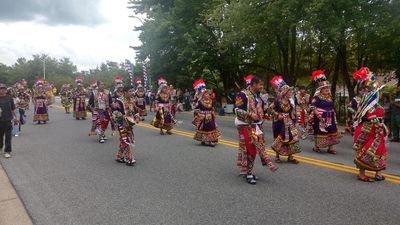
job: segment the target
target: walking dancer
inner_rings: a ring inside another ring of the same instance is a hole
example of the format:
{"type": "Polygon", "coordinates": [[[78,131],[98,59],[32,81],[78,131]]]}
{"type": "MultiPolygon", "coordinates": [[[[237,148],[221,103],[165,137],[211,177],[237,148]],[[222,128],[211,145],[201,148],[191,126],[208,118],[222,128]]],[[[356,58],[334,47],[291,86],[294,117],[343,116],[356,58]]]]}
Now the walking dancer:
{"type": "Polygon", "coordinates": [[[114,78],[115,85],[115,89],[112,94],[113,99],[117,99],[123,97],[124,95],[124,91],[123,76],[119,75],[116,75],[114,78]]]}
{"type": "Polygon", "coordinates": [[[136,162],[133,149],[135,142],[133,127],[139,120],[140,116],[136,112],[135,108],[134,95],[134,89],[130,87],[124,90],[124,94],[113,102],[113,120],[115,121],[120,137],[119,150],[116,156],[116,161],[120,163],[124,163],[128,166],[133,166],[136,162]]]}
{"type": "Polygon", "coordinates": [[[76,87],[73,92],[74,92],[73,103],[73,117],[77,120],[81,119],[85,120],[87,115],[86,106],[86,100],[87,92],[83,85],[83,77],[77,77],[75,81],[76,83],[76,87]]]}
{"type": "Polygon", "coordinates": [[[237,164],[240,170],[240,174],[244,176],[249,184],[256,184],[257,177],[254,173],[253,169],[256,156],[258,153],[262,161],[262,164],[268,166],[271,171],[276,171],[277,167],[272,162],[267,154],[263,132],[262,124],[265,117],[262,100],[258,96],[263,87],[264,83],[260,78],[254,76],[249,78],[249,76],[245,78],[248,87],[238,94],[235,101],[235,112],[236,116],[235,120],[235,124],[238,130],[239,141],[238,158],[237,164]]]}
{"type": "MultiPolygon", "coordinates": [[[[92,116],[91,117],[92,123],[91,130],[88,135],[90,136],[98,134],[96,132],[96,128],[100,126],[100,122],[98,119],[98,115],[97,111],[92,111],[92,109],[88,103],[87,110],[87,111],[91,112],[92,116]]],[[[97,81],[95,80],[93,80],[88,89],[89,93],[88,91],[87,94],[89,97],[89,99],[91,95],[94,94],[94,90],[98,89],[97,88],[97,81]]]]}
{"type": "Polygon", "coordinates": [[[146,98],[144,88],[142,85],[141,78],[138,77],[136,80],[137,89],[135,95],[134,100],[135,98],[135,104],[137,109],[140,116],[141,121],[144,121],[146,116],[147,116],[146,105],[146,98]]]}
{"type": "Polygon", "coordinates": [[[296,95],[295,96],[295,108],[297,120],[299,131],[299,135],[302,139],[306,138],[309,132],[307,131],[307,127],[309,123],[309,110],[310,96],[307,92],[306,88],[304,86],[300,86],[296,95]]]}
{"type": "Polygon", "coordinates": [[[270,82],[276,93],[276,98],[270,106],[271,113],[273,120],[273,124],[272,124],[274,140],[271,147],[276,153],[276,162],[280,163],[281,161],[280,156],[288,156],[287,161],[294,164],[298,164],[300,162],[298,160],[294,159],[293,155],[301,152],[296,124],[295,106],[291,102],[292,92],[292,88],[287,85],[281,76],[275,76],[270,82]]]}
{"type": "Polygon", "coordinates": [[[218,140],[221,135],[216,123],[216,119],[211,97],[211,91],[207,89],[205,84],[203,80],[197,80],[193,85],[195,91],[199,93],[198,95],[199,97],[197,101],[194,106],[194,118],[193,123],[196,127],[196,132],[193,138],[198,141],[203,145],[208,145],[214,147],[218,142],[218,140]]]}
{"type": "Polygon", "coordinates": [[[356,112],[355,117],[356,130],[355,131],[353,148],[356,152],[354,162],[359,169],[359,173],[356,179],[366,182],[381,181],[386,179],[380,172],[386,168],[386,155],[387,151],[385,141],[388,135],[388,130],[384,123],[384,108],[379,103],[381,94],[380,92],[385,85],[380,86],[376,80],[374,75],[368,68],[363,67],[352,76],[365,87],[365,93],[356,112]],[[375,173],[375,179],[370,178],[365,175],[365,170],[374,171],[375,173]]]}
{"type": "Polygon", "coordinates": [[[34,104],[34,110],[33,121],[38,123],[37,124],[45,123],[43,124],[46,124],[48,120],[49,122],[48,107],[48,99],[46,95],[45,89],[44,85],[43,87],[44,81],[40,79],[35,82],[33,102],[34,104]]]}
{"type": "Polygon", "coordinates": [[[73,94],[71,89],[70,84],[63,84],[59,93],[61,100],[61,102],[64,108],[65,108],[65,111],[68,115],[70,112],[70,108],[72,104],[72,102],[73,94]]]}
{"type": "Polygon", "coordinates": [[[104,143],[106,139],[105,138],[105,132],[107,128],[110,121],[110,116],[112,100],[111,94],[108,90],[104,89],[105,86],[103,82],[99,81],[97,83],[97,89],[92,92],[90,97],[89,100],[89,105],[91,108],[91,110],[96,117],[94,118],[96,127],[95,126],[95,131],[99,138],[99,143],[104,143]]]}
{"type": "Polygon", "coordinates": [[[312,150],[318,153],[321,153],[321,148],[327,148],[327,152],[331,154],[338,154],[334,148],[332,147],[340,142],[340,134],[337,129],[336,116],[334,110],[334,104],[330,90],[331,85],[327,79],[323,70],[318,70],[313,72],[312,76],[309,78],[317,84],[317,89],[312,99],[310,106],[312,113],[314,138],[315,140],[315,146],[312,150]]]}
{"type": "Polygon", "coordinates": [[[159,78],[158,80],[159,88],[158,92],[156,96],[156,116],[155,116],[150,124],[154,126],[155,127],[160,129],[160,134],[163,135],[165,134],[163,130],[165,130],[168,135],[172,134],[171,130],[173,129],[174,119],[171,113],[171,107],[169,101],[169,95],[167,83],[165,79],[163,78],[159,78]]]}

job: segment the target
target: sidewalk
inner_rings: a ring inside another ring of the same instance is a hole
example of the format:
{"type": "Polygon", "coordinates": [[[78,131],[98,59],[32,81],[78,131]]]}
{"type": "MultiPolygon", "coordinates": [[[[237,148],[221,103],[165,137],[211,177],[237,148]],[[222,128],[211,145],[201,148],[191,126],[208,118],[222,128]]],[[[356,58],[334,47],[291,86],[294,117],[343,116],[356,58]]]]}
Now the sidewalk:
{"type": "Polygon", "coordinates": [[[19,197],[15,191],[11,183],[1,164],[0,165],[0,225],[31,225],[33,224],[28,214],[19,197]]]}

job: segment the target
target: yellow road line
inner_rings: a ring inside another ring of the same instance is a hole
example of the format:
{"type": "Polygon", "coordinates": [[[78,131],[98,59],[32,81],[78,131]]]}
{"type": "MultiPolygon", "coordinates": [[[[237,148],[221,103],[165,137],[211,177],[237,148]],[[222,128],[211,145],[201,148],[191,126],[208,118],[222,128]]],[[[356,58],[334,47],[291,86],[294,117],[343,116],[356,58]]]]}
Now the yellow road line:
{"type": "MultiPolygon", "coordinates": [[[[331,162],[303,156],[295,156],[301,162],[313,165],[327,168],[340,171],[356,174],[358,173],[358,169],[355,167],[345,165],[331,162]]],[[[386,178],[386,180],[395,183],[400,184],[400,176],[383,173],[386,178]]],[[[189,132],[174,129],[174,134],[186,137],[193,138],[194,134],[189,132]]],[[[225,140],[220,139],[219,142],[220,144],[231,147],[236,148],[238,147],[238,143],[236,142],[225,140]]],[[[135,126],[137,126],[149,129],[158,130],[160,129],[154,127],[149,124],[140,123],[135,126]]],[[[269,148],[267,152],[270,155],[275,156],[275,152],[269,148]]],[[[372,176],[375,174],[371,171],[367,171],[367,175],[368,174],[372,176]]],[[[63,109],[63,107],[55,105],[56,109],[57,108],[63,109]]]]}

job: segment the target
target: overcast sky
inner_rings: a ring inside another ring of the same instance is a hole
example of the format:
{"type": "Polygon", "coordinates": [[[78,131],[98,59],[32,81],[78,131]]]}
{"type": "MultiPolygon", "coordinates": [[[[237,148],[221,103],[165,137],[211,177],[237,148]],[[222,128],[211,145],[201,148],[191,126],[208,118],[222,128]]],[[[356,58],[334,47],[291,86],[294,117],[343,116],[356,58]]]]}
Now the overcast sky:
{"type": "Polygon", "coordinates": [[[138,39],[139,32],[131,31],[134,27],[140,25],[140,20],[127,17],[134,13],[127,8],[127,0],[0,0],[0,62],[11,66],[20,57],[30,58],[34,54],[44,53],[56,58],[68,57],[77,65],[79,70],[85,70],[93,68],[107,60],[122,62],[126,59],[134,60],[134,50],[128,47],[141,45],[138,39]]]}

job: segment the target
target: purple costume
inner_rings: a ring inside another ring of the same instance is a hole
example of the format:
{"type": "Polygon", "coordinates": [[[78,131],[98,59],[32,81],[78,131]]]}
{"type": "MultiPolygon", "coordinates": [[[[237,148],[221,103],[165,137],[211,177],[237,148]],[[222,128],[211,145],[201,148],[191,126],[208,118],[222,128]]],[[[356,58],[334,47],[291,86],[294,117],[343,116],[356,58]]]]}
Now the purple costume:
{"type": "Polygon", "coordinates": [[[220,132],[217,127],[214,110],[212,104],[212,100],[210,99],[209,101],[200,99],[197,103],[195,107],[195,117],[193,123],[196,127],[196,132],[194,136],[194,139],[201,142],[218,142],[218,138],[220,137],[220,132]]]}
{"type": "Polygon", "coordinates": [[[320,119],[314,114],[313,121],[313,127],[315,139],[315,146],[318,148],[322,148],[332,146],[338,144],[339,142],[340,135],[337,129],[335,112],[334,111],[334,104],[331,97],[324,98],[322,95],[315,95],[312,99],[310,106],[312,110],[316,111],[320,114],[322,118],[320,119]]]}

